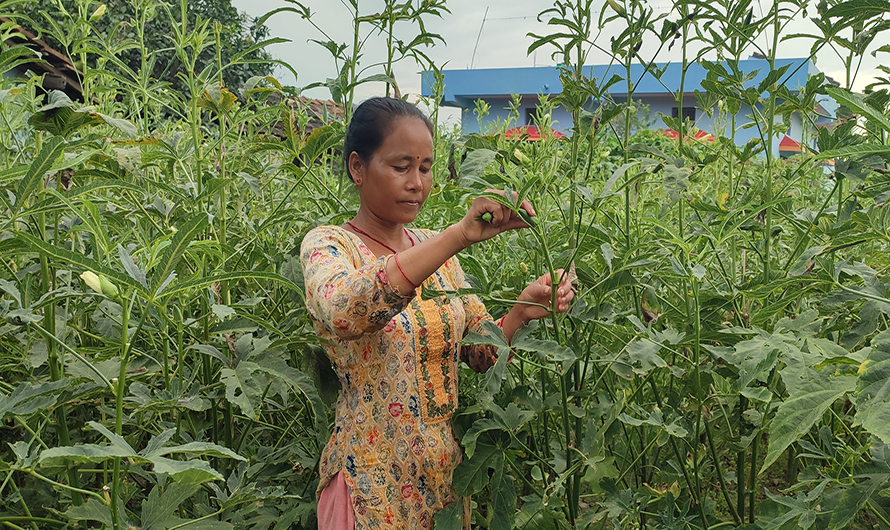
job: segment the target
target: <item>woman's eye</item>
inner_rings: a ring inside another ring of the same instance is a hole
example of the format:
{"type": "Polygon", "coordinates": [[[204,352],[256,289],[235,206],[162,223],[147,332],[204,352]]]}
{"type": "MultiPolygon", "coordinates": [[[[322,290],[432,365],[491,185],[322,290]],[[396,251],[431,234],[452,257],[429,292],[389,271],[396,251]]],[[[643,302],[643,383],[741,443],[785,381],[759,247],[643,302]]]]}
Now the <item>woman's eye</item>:
{"type": "Polygon", "coordinates": [[[406,166],[393,166],[396,171],[400,172],[404,172],[408,170],[408,167],[406,166]]]}
{"type": "Polygon", "coordinates": [[[430,172],[432,168],[428,167],[423,167],[423,165],[420,169],[421,173],[426,174],[430,172]]]}

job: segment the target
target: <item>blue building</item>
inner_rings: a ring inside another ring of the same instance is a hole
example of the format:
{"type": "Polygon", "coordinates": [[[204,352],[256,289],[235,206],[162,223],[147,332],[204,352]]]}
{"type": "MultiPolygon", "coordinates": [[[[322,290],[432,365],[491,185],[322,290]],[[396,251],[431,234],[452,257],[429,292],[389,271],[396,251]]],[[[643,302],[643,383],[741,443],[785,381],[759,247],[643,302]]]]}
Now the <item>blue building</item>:
{"type": "MultiPolygon", "coordinates": [[[[530,125],[541,95],[555,96],[563,90],[557,67],[521,68],[444,70],[444,94],[441,105],[462,108],[462,129],[465,133],[479,132],[479,120],[472,114],[478,100],[483,100],[490,108],[490,113],[480,122],[483,127],[508,119],[510,101],[513,94],[521,95],[519,125],[530,125]]],[[[632,65],[630,75],[635,85],[632,99],[648,106],[653,129],[667,129],[660,115],[672,117],[683,116],[693,120],[697,128],[716,135],[730,136],[729,119],[713,109],[710,116],[706,109],[699,108],[695,91],[706,92],[701,85],[707,72],[698,62],[689,66],[685,79],[683,108],[679,109],[671,91],[679,91],[682,65],[678,63],[658,63],[653,69],[664,70],[659,79],[639,64],[632,65]]],[[[831,120],[827,118],[809,117],[805,119],[796,112],[787,131],[773,139],[774,153],[789,153],[797,144],[812,145],[814,134],[813,126],[823,126],[831,120]]],[[[600,84],[616,75],[623,80],[610,87],[609,96],[616,104],[627,101],[626,71],[622,65],[593,65],[584,68],[584,74],[600,84]]],[[[810,77],[819,73],[811,60],[799,59],[777,59],[776,67],[790,66],[783,77],[785,86],[794,93],[805,86],[810,77]]],[[[765,78],[769,71],[769,64],[765,59],[753,58],[739,61],[739,68],[746,73],[756,74],[745,86],[755,86],[765,78]]],[[[743,127],[750,120],[751,108],[743,106],[736,116],[736,140],[739,145],[759,136],[757,129],[743,127]]],[[[558,107],[552,112],[553,128],[567,134],[571,134],[572,117],[564,108],[558,107]]],[[[425,73],[422,77],[422,95],[431,96],[433,92],[432,76],[425,73]]],[[[832,114],[835,105],[826,100],[818,110],[820,114],[832,114]]],[[[591,101],[589,107],[594,108],[601,102],[591,101]]]]}

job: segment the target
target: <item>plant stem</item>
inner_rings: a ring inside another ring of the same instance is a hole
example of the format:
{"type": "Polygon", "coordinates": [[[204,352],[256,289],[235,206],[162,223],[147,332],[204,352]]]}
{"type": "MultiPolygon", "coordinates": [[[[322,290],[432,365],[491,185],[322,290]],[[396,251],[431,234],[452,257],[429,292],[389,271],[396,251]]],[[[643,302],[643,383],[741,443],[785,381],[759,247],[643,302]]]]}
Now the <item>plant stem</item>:
{"type": "MultiPolygon", "coordinates": [[[[125,294],[121,299],[122,310],[121,325],[121,341],[120,368],[118,378],[116,382],[115,419],[115,434],[122,435],[123,413],[123,399],[126,388],[126,378],[129,349],[129,319],[132,300],[125,294]]],[[[121,457],[115,457],[113,461],[113,469],[111,494],[111,503],[112,521],[114,530],[121,530],[121,522],[119,518],[119,510],[118,506],[121,481],[121,457]]]]}
{"type": "MultiPolygon", "coordinates": [[[[62,360],[59,356],[55,340],[50,340],[49,336],[55,339],[55,303],[49,303],[44,308],[43,326],[47,332],[47,338],[46,343],[48,355],[48,363],[50,370],[50,376],[53,381],[62,380],[64,368],[62,360]]],[[[56,422],[56,430],[60,445],[65,446],[71,445],[69,432],[67,408],[64,403],[55,408],[56,422]]],[[[53,279],[48,256],[41,252],[40,259],[41,282],[45,293],[53,291],[53,279]]],[[[69,483],[75,488],[79,488],[79,479],[76,465],[70,463],[66,465],[69,483]]],[[[45,213],[41,212],[38,216],[38,228],[41,232],[40,237],[49,243],[45,229],[46,225],[45,213]]],[[[83,499],[79,492],[72,491],[72,503],[76,506],[83,504],[83,499]]],[[[53,238],[56,238],[57,234],[53,234],[53,238]]]]}
{"type": "Polygon", "coordinates": [[[759,431],[752,442],[752,446],[749,483],[749,503],[749,523],[753,524],[755,521],[755,497],[756,475],[756,470],[758,455],[758,448],[760,435],[759,431]]]}
{"type": "MultiPolygon", "coordinates": [[[[746,489],[747,483],[745,479],[746,470],[745,465],[747,449],[743,447],[737,454],[736,470],[737,474],[737,512],[740,518],[744,521],[746,510],[746,489]]],[[[739,436],[741,437],[744,430],[743,428],[745,420],[743,415],[749,402],[745,396],[739,395],[739,413],[738,417],[739,427],[739,436]]]]}
{"type": "Polygon", "coordinates": [[[733,518],[733,519],[737,525],[742,525],[742,520],[731,500],[729,492],[725,481],[721,464],[717,454],[711,431],[710,425],[708,421],[704,421],[705,430],[711,455],[720,485],[721,491],[733,518]]]}

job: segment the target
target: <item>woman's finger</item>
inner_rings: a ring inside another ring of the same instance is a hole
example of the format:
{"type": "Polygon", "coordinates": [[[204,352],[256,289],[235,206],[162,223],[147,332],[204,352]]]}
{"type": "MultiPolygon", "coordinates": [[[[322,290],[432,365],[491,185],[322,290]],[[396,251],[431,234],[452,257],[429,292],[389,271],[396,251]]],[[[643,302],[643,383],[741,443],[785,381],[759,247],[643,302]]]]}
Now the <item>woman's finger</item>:
{"type": "Polygon", "coordinates": [[[520,208],[527,212],[529,216],[533,217],[536,216],[536,213],[530,202],[528,200],[524,200],[520,206],[520,208]]]}

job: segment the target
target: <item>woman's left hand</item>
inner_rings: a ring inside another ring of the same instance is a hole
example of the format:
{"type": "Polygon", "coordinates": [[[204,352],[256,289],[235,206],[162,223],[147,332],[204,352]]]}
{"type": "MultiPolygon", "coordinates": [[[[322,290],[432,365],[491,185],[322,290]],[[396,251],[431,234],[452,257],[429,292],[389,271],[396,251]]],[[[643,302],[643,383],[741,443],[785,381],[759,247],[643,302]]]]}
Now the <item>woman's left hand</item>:
{"type": "MultiPolygon", "coordinates": [[[[519,302],[531,302],[545,306],[550,308],[552,300],[552,281],[550,273],[546,273],[525,288],[518,298],[519,302]]],[[[564,269],[555,270],[557,278],[563,278],[557,289],[555,312],[562,313],[568,311],[570,303],[574,297],[574,293],[568,274],[564,274],[564,269]]],[[[536,305],[522,304],[525,321],[543,318],[549,315],[549,311],[536,305]]]]}

